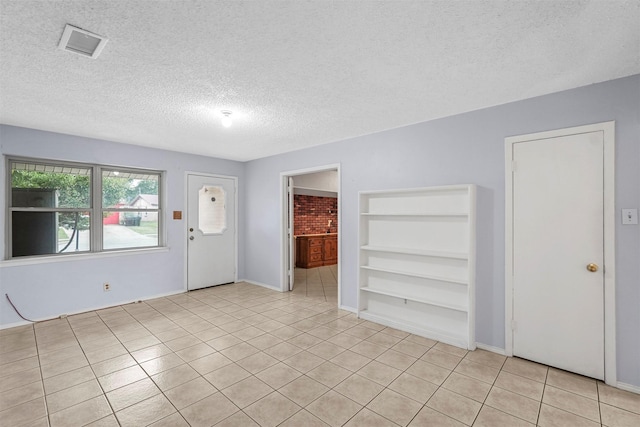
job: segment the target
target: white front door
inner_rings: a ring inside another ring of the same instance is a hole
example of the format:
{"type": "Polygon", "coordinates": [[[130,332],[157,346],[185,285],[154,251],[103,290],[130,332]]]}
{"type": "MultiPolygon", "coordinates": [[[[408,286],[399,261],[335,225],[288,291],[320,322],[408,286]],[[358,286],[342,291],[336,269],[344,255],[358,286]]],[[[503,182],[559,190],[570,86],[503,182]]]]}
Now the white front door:
{"type": "Polygon", "coordinates": [[[188,174],[187,179],[187,225],[188,229],[187,278],[187,286],[189,290],[233,282],[236,280],[236,195],[236,180],[232,178],[213,176],[188,174]]]}
{"type": "Polygon", "coordinates": [[[604,379],[604,270],[603,173],[603,132],[589,132],[513,143],[512,205],[513,273],[513,355],[599,379],[604,379]]]}

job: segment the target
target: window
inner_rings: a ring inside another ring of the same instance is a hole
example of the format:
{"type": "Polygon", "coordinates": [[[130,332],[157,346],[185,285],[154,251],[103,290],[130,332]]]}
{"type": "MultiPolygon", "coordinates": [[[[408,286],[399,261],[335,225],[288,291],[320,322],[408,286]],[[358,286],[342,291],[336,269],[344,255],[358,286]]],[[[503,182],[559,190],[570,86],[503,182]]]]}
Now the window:
{"type": "Polygon", "coordinates": [[[11,185],[8,207],[9,230],[10,236],[7,257],[12,258],[28,256],[63,254],[161,246],[162,233],[161,196],[161,172],[143,170],[36,160],[9,159],[9,181],[11,185]]]}
{"type": "Polygon", "coordinates": [[[227,229],[226,220],[226,193],[223,187],[219,186],[208,186],[204,185],[198,192],[198,221],[199,219],[198,227],[201,232],[206,235],[211,234],[221,234],[227,229]]]}

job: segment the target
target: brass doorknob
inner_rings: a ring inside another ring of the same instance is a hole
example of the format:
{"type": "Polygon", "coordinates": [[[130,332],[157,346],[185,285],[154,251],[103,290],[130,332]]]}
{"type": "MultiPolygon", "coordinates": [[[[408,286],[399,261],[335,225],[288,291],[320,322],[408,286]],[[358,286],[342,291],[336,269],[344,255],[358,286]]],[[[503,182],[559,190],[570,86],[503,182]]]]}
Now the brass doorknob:
{"type": "Polygon", "coordinates": [[[599,267],[598,266],[598,265],[593,263],[589,263],[586,268],[587,268],[588,271],[593,272],[597,272],[599,267]]]}

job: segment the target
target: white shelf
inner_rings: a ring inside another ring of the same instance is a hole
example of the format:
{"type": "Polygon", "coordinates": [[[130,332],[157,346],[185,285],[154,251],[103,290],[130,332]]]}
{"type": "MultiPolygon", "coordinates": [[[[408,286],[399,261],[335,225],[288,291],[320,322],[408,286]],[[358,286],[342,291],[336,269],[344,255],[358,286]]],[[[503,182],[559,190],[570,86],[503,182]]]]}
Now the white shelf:
{"type": "Polygon", "coordinates": [[[467,260],[469,256],[467,253],[446,252],[442,251],[425,250],[409,248],[385,247],[381,246],[366,245],[361,247],[362,250],[374,252],[384,252],[401,254],[425,256],[429,257],[467,260]]]}
{"type": "Polygon", "coordinates": [[[361,290],[365,292],[369,292],[401,299],[408,300],[424,304],[451,309],[464,312],[468,312],[468,307],[459,305],[449,304],[410,295],[406,294],[383,291],[375,289],[368,287],[362,287],[361,290]]]}
{"type": "Polygon", "coordinates": [[[453,212],[439,212],[435,213],[413,212],[362,212],[360,216],[366,217],[381,216],[404,217],[467,217],[469,213],[453,212]]]}
{"type": "Polygon", "coordinates": [[[467,285],[469,281],[451,278],[434,276],[406,271],[389,269],[362,265],[361,268],[367,270],[383,272],[392,274],[408,276],[439,281],[443,282],[447,282],[460,284],[467,285]]]}
{"type": "Polygon", "coordinates": [[[438,192],[457,193],[465,194],[468,190],[469,184],[460,184],[456,185],[452,185],[417,188],[408,188],[384,190],[374,190],[361,192],[361,194],[383,197],[394,197],[400,195],[410,194],[415,195],[422,195],[427,191],[432,194],[437,194],[438,192]]]}
{"type": "Polygon", "coordinates": [[[466,339],[459,336],[448,331],[419,324],[413,322],[401,321],[397,321],[387,316],[383,316],[364,310],[359,312],[359,318],[390,327],[433,339],[441,342],[463,348],[467,348],[467,343],[466,339]]]}
{"type": "Polygon", "coordinates": [[[475,349],[475,185],[454,185],[450,186],[397,190],[360,192],[359,263],[358,275],[359,289],[358,313],[361,318],[468,349],[475,349]]]}

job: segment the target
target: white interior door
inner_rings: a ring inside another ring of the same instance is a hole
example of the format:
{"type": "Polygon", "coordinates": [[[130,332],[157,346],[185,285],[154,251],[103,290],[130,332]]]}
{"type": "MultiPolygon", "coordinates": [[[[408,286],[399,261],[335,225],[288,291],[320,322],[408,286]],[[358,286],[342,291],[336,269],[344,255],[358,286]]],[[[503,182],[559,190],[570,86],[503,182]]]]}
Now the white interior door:
{"type": "Polygon", "coordinates": [[[288,177],[288,246],[288,279],[289,291],[293,290],[295,275],[295,254],[294,223],[294,184],[293,177],[288,177]]]}
{"type": "Polygon", "coordinates": [[[591,132],[566,136],[513,143],[513,173],[512,177],[513,205],[513,354],[528,359],[595,378],[604,379],[604,285],[603,160],[603,132],[591,132]]]}
{"type": "Polygon", "coordinates": [[[188,204],[187,221],[188,232],[187,275],[187,283],[190,290],[232,282],[236,281],[236,187],[234,178],[188,174],[187,179],[187,200],[188,204]]]}

